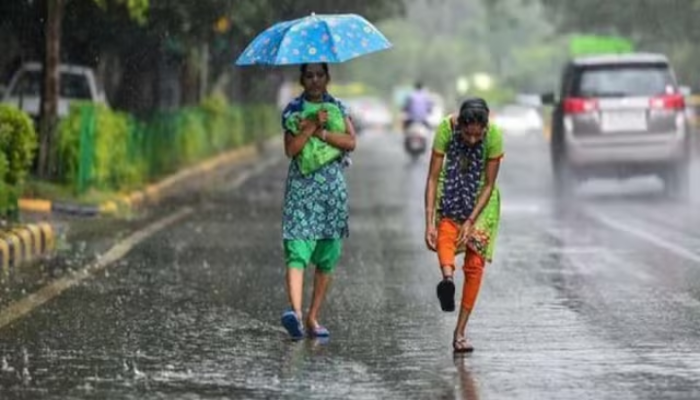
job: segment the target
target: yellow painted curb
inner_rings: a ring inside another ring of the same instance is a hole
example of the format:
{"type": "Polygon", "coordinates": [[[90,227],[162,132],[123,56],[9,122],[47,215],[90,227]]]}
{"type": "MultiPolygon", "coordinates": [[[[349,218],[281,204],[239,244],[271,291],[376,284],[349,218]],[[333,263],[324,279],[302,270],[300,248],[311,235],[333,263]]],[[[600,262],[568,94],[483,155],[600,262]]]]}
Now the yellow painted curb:
{"type": "Polygon", "coordinates": [[[151,185],[146,188],[144,192],[145,192],[147,201],[152,204],[158,202],[160,198],[160,190],[158,186],[156,185],[151,185]]]}
{"type": "Polygon", "coordinates": [[[6,277],[10,272],[11,268],[17,268],[46,254],[55,249],[55,242],[53,228],[49,223],[42,223],[15,227],[9,230],[0,230],[0,257],[1,255],[0,265],[2,272],[6,277]]]}
{"type": "Polygon", "coordinates": [[[143,205],[145,199],[145,195],[142,191],[138,191],[133,193],[129,196],[132,205],[138,206],[136,207],[143,205]]]}
{"type": "Polygon", "coordinates": [[[19,242],[21,249],[21,257],[18,259],[16,259],[15,266],[19,265],[32,259],[32,244],[31,246],[32,239],[31,232],[25,229],[21,228],[16,228],[10,232],[19,238],[19,242]]]}
{"type": "Polygon", "coordinates": [[[3,238],[0,238],[0,255],[2,258],[1,265],[3,275],[7,276],[9,274],[10,248],[9,244],[4,241],[3,238]]]}
{"type": "Polygon", "coordinates": [[[112,201],[108,201],[106,202],[101,204],[99,210],[101,215],[116,215],[118,212],[118,206],[116,202],[112,201]]]}
{"type": "Polygon", "coordinates": [[[47,252],[51,251],[55,249],[55,239],[53,227],[47,223],[42,223],[37,225],[42,233],[43,243],[43,252],[47,252]]]}
{"type": "Polygon", "coordinates": [[[20,210],[25,211],[31,212],[50,213],[52,209],[52,201],[33,199],[20,199],[18,203],[19,203],[20,210]]]}
{"type": "Polygon", "coordinates": [[[0,240],[4,239],[4,240],[9,247],[9,254],[8,261],[12,261],[9,266],[18,266],[21,262],[21,239],[17,236],[11,233],[4,230],[0,236],[0,240]]]}
{"type": "Polygon", "coordinates": [[[129,209],[132,207],[132,201],[130,197],[128,196],[123,196],[119,198],[118,203],[129,209]]]}
{"type": "Polygon", "coordinates": [[[32,245],[31,250],[32,257],[39,255],[43,250],[41,246],[41,230],[38,225],[28,225],[23,228],[30,232],[32,245]]]}

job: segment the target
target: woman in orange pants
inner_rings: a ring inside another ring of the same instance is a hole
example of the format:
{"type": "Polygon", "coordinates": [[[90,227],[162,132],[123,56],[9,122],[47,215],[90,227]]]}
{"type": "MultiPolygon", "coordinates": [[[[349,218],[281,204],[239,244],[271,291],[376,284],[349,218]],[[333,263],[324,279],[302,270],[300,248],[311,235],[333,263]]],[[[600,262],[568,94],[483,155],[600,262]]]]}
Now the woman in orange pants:
{"type": "Polygon", "coordinates": [[[437,252],[443,278],[439,284],[437,290],[442,309],[449,312],[455,310],[455,287],[453,278],[456,265],[456,254],[465,252],[464,272],[465,278],[458,322],[454,333],[453,348],[458,353],[473,351],[473,346],[466,340],[465,331],[469,318],[474,308],[481,284],[485,264],[491,261],[500,219],[500,195],[496,182],[503,153],[503,141],[501,131],[488,122],[489,113],[488,104],[482,99],[474,98],[465,101],[460,108],[459,115],[446,117],[440,125],[435,136],[425,195],[426,217],[426,243],[429,249],[437,252]]]}

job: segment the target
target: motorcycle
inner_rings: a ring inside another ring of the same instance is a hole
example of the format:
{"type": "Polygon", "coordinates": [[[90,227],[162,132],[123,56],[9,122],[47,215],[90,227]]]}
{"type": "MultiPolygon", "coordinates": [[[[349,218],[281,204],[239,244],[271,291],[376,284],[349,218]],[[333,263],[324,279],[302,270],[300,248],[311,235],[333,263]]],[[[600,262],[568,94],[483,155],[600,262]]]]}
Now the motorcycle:
{"type": "Polygon", "coordinates": [[[429,132],[428,128],[424,123],[416,122],[410,122],[405,130],[404,139],[404,146],[406,151],[412,158],[414,160],[418,159],[421,155],[427,151],[428,147],[429,132]]]}

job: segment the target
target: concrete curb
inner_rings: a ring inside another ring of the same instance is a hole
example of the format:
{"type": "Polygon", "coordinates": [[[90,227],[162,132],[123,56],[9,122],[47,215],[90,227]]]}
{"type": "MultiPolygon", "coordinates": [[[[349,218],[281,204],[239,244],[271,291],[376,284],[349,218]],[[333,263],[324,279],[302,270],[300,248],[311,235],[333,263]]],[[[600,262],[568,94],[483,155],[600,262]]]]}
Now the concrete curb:
{"type": "MultiPolygon", "coordinates": [[[[254,157],[260,153],[259,145],[253,144],[232,150],[204,161],[194,166],[176,173],[156,183],[152,184],[141,190],[124,195],[117,199],[99,204],[85,205],[65,203],[39,199],[20,199],[19,206],[21,211],[39,213],[68,215],[88,217],[111,216],[118,214],[120,210],[134,210],[145,206],[158,204],[176,185],[193,178],[212,171],[222,166],[231,164],[244,159],[254,157]]],[[[279,141],[279,137],[267,140],[264,145],[272,144],[279,141]]]]}
{"type": "Polygon", "coordinates": [[[17,268],[23,265],[40,258],[54,251],[56,245],[54,228],[48,223],[41,223],[39,224],[33,224],[17,226],[9,229],[0,230],[0,266],[3,276],[8,276],[13,268],[17,268]]]}

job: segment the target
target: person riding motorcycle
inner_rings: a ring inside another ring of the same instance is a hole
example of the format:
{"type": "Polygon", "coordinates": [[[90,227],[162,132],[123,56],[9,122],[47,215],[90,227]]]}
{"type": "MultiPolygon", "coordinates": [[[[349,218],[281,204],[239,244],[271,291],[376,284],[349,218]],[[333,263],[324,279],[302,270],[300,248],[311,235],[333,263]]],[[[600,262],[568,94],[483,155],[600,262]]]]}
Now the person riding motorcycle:
{"type": "Polygon", "coordinates": [[[404,131],[413,123],[420,123],[424,125],[430,130],[430,126],[428,120],[432,110],[433,103],[427,90],[425,90],[422,82],[416,82],[415,89],[408,97],[404,106],[404,111],[405,115],[403,127],[404,131]]]}

